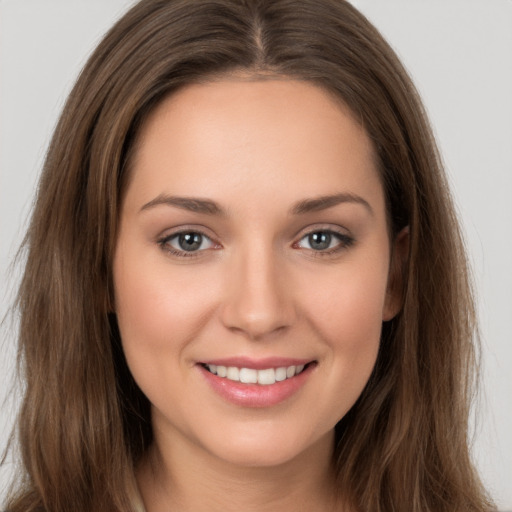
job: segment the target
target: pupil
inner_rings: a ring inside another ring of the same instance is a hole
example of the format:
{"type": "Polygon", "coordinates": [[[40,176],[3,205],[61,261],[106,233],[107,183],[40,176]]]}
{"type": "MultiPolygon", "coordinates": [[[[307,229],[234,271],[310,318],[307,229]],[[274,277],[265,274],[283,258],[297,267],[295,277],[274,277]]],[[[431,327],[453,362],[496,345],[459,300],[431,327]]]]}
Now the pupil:
{"type": "Polygon", "coordinates": [[[318,250],[322,250],[326,249],[330,246],[331,240],[331,234],[327,232],[316,232],[309,235],[309,241],[311,248],[318,250]]]}
{"type": "Polygon", "coordinates": [[[179,235],[179,244],[182,249],[186,251],[193,251],[197,250],[201,246],[202,240],[202,235],[198,233],[184,233],[179,235]]]}

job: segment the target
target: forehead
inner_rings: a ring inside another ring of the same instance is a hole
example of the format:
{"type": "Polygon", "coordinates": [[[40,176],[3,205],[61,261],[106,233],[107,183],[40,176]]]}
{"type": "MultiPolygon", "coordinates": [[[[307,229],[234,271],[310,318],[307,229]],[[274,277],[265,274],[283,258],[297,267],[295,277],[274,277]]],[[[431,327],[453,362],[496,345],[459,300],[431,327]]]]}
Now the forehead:
{"type": "Polygon", "coordinates": [[[237,192],[246,197],[253,195],[263,199],[278,198],[282,201],[293,201],[299,196],[309,197],[337,192],[356,192],[383,195],[376,168],[373,147],[364,130],[346,106],[319,87],[307,82],[291,80],[247,80],[231,79],[187,86],[165,99],[148,118],[140,133],[132,167],[132,189],[150,201],[150,196],[164,193],[211,197],[222,200],[223,193],[237,192]]]}

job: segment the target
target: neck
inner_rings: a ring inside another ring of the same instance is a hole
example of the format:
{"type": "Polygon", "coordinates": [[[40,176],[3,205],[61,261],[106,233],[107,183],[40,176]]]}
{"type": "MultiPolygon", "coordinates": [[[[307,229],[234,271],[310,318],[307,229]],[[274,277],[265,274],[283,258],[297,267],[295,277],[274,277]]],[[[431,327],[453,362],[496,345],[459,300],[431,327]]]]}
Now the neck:
{"type": "Polygon", "coordinates": [[[249,512],[262,512],[280,510],[298,510],[310,512],[339,510],[335,504],[335,488],[331,462],[333,450],[334,434],[329,433],[293,459],[277,465],[253,467],[243,466],[220,459],[182,438],[179,443],[155,437],[155,441],[138,470],[138,481],[147,512],[192,511],[226,512],[243,510],[249,512]]]}

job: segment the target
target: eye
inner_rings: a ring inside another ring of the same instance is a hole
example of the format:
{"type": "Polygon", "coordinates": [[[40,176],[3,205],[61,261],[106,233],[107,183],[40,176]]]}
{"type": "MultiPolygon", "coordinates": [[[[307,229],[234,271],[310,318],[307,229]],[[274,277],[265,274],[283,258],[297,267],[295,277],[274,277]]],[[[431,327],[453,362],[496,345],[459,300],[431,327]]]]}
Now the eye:
{"type": "Polygon", "coordinates": [[[161,247],[175,255],[182,256],[191,256],[191,253],[195,253],[215,247],[214,242],[207,236],[202,233],[195,231],[183,231],[166,237],[158,241],[161,247]]]}
{"type": "Polygon", "coordinates": [[[301,238],[296,245],[297,247],[318,252],[324,252],[329,254],[350,246],[354,241],[354,239],[346,235],[329,230],[318,230],[309,233],[301,238]]]}

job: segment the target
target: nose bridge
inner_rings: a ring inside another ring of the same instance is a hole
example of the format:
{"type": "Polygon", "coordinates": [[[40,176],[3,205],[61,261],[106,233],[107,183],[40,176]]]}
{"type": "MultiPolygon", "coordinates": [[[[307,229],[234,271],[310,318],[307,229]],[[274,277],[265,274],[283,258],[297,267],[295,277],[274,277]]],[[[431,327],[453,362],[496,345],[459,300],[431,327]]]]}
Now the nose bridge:
{"type": "Polygon", "coordinates": [[[293,306],[290,295],[286,289],[284,268],[270,242],[251,244],[240,249],[234,254],[229,269],[227,293],[223,310],[223,319],[225,326],[233,330],[243,331],[249,338],[256,339],[285,328],[289,326],[293,320],[293,306]]]}

